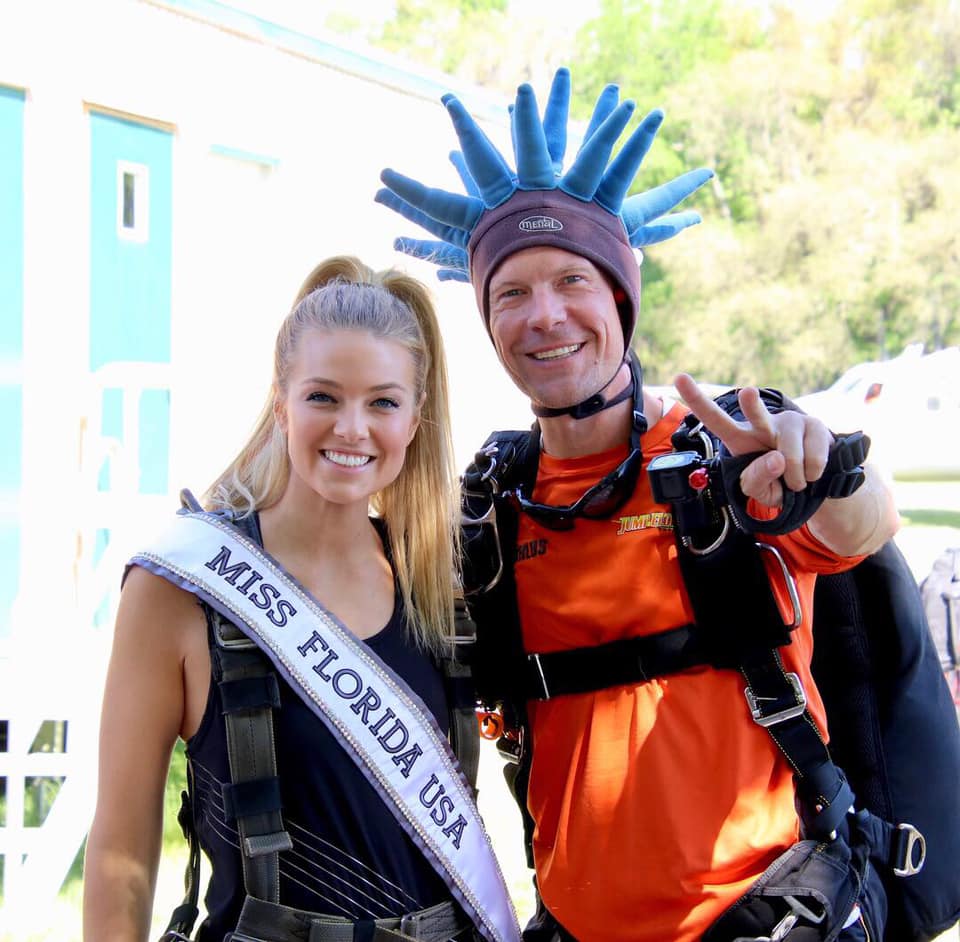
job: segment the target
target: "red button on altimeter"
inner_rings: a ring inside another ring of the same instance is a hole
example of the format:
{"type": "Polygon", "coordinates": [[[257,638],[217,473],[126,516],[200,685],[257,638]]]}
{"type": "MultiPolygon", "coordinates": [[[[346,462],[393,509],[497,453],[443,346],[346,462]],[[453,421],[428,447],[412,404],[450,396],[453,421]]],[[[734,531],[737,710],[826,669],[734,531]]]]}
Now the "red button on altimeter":
{"type": "Polygon", "coordinates": [[[709,480],[707,469],[700,468],[690,473],[688,480],[691,487],[698,492],[703,490],[708,486],[709,480]]]}

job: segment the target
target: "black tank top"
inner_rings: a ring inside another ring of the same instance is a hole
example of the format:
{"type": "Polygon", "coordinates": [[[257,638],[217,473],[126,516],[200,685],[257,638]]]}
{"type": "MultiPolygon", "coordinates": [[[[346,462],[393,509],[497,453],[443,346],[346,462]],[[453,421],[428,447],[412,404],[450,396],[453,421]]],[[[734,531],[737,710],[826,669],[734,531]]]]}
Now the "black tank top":
{"type": "MultiPolygon", "coordinates": [[[[385,918],[424,908],[449,898],[449,891],[362,773],[323,724],[279,675],[281,708],[274,712],[277,761],[285,826],[293,841],[293,850],[280,854],[280,903],[297,908],[356,919],[385,918]]],[[[208,916],[197,933],[200,942],[220,942],[236,925],[245,894],[235,822],[225,820],[221,787],[229,778],[229,766],[219,690],[212,679],[206,709],[197,733],[188,741],[186,751],[195,771],[195,811],[199,840],[211,862],[212,872],[205,898],[208,916]]],[[[414,647],[407,637],[402,600],[397,591],[393,615],[385,628],[364,642],[418,694],[446,734],[448,715],[442,677],[428,655],[414,647]]]]}

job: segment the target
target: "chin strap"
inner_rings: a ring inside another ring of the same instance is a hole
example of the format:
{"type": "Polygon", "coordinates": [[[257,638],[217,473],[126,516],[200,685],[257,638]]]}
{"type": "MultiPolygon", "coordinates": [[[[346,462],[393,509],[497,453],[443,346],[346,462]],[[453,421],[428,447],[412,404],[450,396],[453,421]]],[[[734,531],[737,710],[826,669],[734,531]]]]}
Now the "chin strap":
{"type": "Polygon", "coordinates": [[[541,418],[568,415],[577,420],[592,416],[616,405],[633,396],[635,411],[642,411],[642,369],[638,360],[628,352],[611,377],[598,391],[586,399],[572,406],[555,408],[538,405],[530,405],[534,415],[541,418]],[[631,370],[632,383],[628,385],[619,393],[607,400],[602,393],[616,380],[624,363],[628,363],[631,370]]]}

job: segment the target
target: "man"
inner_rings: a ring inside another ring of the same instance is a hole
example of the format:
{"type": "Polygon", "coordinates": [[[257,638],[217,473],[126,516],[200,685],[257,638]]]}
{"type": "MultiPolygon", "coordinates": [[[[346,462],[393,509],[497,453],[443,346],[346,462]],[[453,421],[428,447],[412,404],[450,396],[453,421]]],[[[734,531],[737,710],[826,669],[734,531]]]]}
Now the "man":
{"type": "MultiPolygon", "coordinates": [[[[799,838],[793,771],[784,746],[759,723],[769,718],[749,672],[746,705],[741,673],[657,648],[666,668],[625,678],[619,664],[596,668],[593,652],[633,651],[636,643],[686,630],[684,646],[716,611],[736,611],[740,596],[773,591],[778,610],[789,606],[783,578],[742,579],[723,585],[705,603],[680,567],[685,545],[675,540],[676,512],[656,501],[646,472],[652,459],[672,452],[671,436],[690,410],[733,456],[757,454],[738,474],[749,529],[776,515],[824,473],[834,449],[834,435],[816,418],[766,404],[757,388],[744,389],[727,411],[706,397],[686,373],[675,380],[685,407],[644,391],[630,344],[639,306],[640,276],[633,249],[667,238],[700,220],[696,213],[668,212],[712,175],[695,170],[649,192],[624,198],[663,118],[659,111],[647,116],[607,167],[614,144],[634,111],[610,86],[603,90],[574,165],[561,175],[570,75],[559,71],[541,121],[530,87],[520,87],[513,113],[516,176],[453,96],[444,98],[464,151],[458,165],[470,196],[441,193],[387,170],[377,199],[428,229],[442,241],[398,240],[398,249],[441,263],[441,277],[469,279],[499,359],[538,417],[539,445],[532,453],[534,476],[495,496],[500,526],[512,511],[514,532],[504,580],[516,617],[493,617],[481,594],[472,607],[481,641],[495,637],[506,652],[514,626],[532,679],[515,708],[525,729],[515,748],[521,753],[538,888],[559,939],[586,942],[691,942],[702,937],[799,838]],[[585,690],[552,672],[561,651],[598,674],[585,690]]],[[[794,688],[807,732],[825,727],[824,710],[810,673],[810,610],[815,574],[841,571],[878,548],[895,533],[899,521],[889,492],[869,466],[847,497],[826,499],[797,530],[764,538],[795,578],[802,623],[770,659],[794,688]]],[[[748,906],[750,922],[717,925],[707,939],[785,938],[795,925],[830,925],[831,939],[869,938],[883,918],[870,889],[823,908],[798,902],[788,889],[776,891],[788,901],[764,923],[748,906]]],[[[833,836],[853,798],[841,782],[800,812],[814,832],[822,813],[833,836]]],[[[493,475],[508,453],[490,448],[480,477],[493,475]]]]}

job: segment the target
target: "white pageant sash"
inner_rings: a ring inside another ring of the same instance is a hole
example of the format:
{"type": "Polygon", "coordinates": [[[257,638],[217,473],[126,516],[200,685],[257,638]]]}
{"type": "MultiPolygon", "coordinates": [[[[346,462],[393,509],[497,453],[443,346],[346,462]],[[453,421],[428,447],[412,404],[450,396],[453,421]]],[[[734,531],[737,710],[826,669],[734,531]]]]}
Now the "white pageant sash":
{"type": "Polygon", "coordinates": [[[216,514],[181,512],[148,550],[136,554],[129,563],[142,566],[205,600],[257,643],[285,679],[330,730],[373,785],[404,828],[473,919],[479,932],[491,942],[519,942],[520,931],[503,876],[467,783],[444,736],[421,699],[362,642],[358,640],[257,545],[216,514]]]}

